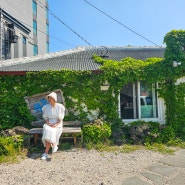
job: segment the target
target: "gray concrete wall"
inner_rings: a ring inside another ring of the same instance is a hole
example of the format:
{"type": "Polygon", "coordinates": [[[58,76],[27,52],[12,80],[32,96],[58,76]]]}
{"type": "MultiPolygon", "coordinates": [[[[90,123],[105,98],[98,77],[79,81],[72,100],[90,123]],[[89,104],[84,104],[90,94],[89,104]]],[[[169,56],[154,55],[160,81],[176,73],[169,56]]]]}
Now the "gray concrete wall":
{"type": "MultiPolygon", "coordinates": [[[[37,6],[37,22],[38,30],[41,30],[39,31],[38,31],[38,35],[37,39],[38,43],[38,52],[41,54],[43,54],[47,52],[46,43],[46,34],[41,33],[43,32],[46,33],[46,9],[44,9],[39,6],[37,6]]],[[[40,0],[39,1],[43,4],[45,4],[45,0],[40,1],[40,0]]]]}
{"type": "MultiPolygon", "coordinates": [[[[33,56],[33,46],[34,42],[33,37],[33,17],[32,0],[0,0],[0,7],[9,14],[13,17],[18,20],[28,28],[32,31],[30,33],[29,35],[24,32],[24,31],[17,27],[15,27],[16,32],[19,37],[18,40],[19,57],[23,57],[22,46],[22,38],[24,35],[27,39],[27,56],[33,56]]],[[[42,54],[46,53],[47,49],[46,44],[46,10],[40,7],[38,1],[37,6],[37,40],[38,50],[38,54],[42,54]]],[[[39,0],[44,6],[46,2],[47,1],[43,0],[39,0]]],[[[13,46],[11,47],[12,51],[11,55],[13,59],[13,46]]]]}

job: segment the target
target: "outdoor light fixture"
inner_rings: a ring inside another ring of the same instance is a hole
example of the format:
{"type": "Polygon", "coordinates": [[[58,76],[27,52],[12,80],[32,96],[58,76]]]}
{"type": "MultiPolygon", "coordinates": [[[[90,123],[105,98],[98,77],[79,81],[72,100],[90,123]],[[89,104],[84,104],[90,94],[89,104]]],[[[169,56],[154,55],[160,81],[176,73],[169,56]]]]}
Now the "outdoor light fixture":
{"type": "Polygon", "coordinates": [[[173,67],[176,67],[181,65],[181,62],[173,61],[173,67]]]}
{"type": "Polygon", "coordinates": [[[107,79],[101,86],[101,91],[107,91],[109,89],[109,85],[107,79]]]}

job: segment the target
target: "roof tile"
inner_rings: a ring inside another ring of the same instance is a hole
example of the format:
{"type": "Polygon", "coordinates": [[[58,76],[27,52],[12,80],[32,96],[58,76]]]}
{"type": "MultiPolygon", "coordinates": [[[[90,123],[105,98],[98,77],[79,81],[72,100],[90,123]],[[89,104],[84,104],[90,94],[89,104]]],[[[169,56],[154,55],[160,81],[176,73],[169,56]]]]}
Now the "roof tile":
{"type": "Polygon", "coordinates": [[[155,57],[163,58],[165,48],[161,47],[82,47],[74,49],[59,52],[42,55],[33,57],[29,57],[23,58],[4,61],[0,62],[0,72],[34,71],[41,71],[50,69],[53,70],[69,69],[72,70],[98,70],[101,65],[95,62],[91,57],[95,54],[101,56],[106,56],[106,59],[116,60],[119,61],[124,58],[131,57],[137,59],[145,60],[146,58],[155,57]]]}

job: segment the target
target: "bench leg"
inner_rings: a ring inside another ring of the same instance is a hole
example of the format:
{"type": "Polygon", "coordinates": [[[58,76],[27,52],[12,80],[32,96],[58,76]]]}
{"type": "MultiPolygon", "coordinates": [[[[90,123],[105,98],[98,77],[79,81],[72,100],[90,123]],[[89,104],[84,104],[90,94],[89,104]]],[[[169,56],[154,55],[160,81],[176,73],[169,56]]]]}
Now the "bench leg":
{"type": "Polygon", "coordinates": [[[38,136],[38,134],[34,134],[34,144],[37,144],[38,136]]]}
{"type": "Polygon", "coordinates": [[[74,145],[76,145],[76,134],[73,135],[74,139],[74,145]]]}
{"type": "Polygon", "coordinates": [[[83,144],[83,134],[81,132],[81,144],[83,144]]]}

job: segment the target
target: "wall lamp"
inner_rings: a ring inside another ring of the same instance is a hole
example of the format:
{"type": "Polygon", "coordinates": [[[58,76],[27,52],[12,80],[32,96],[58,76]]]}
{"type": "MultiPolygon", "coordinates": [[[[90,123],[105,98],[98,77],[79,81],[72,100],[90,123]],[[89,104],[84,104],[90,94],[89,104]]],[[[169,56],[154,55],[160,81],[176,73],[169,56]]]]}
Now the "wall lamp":
{"type": "Polygon", "coordinates": [[[103,91],[108,91],[110,85],[109,84],[107,80],[100,86],[102,92],[103,91]]]}

